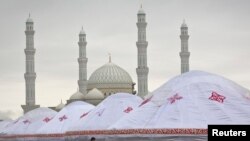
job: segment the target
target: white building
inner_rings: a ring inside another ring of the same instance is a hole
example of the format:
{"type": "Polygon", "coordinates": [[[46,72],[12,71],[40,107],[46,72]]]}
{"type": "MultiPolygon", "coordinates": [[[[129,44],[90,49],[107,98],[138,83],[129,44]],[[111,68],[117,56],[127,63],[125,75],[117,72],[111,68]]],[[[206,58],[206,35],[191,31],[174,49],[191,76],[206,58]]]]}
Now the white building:
{"type": "MultiPolygon", "coordinates": [[[[135,84],[132,79],[128,72],[121,67],[113,63],[110,55],[108,62],[99,68],[97,68],[90,76],[88,81],[87,76],[87,63],[88,61],[86,49],[87,47],[87,36],[85,32],[82,28],[79,34],[79,39],[78,43],[79,47],[79,55],[78,59],[79,69],[78,90],[67,100],[67,104],[76,101],[85,101],[95,105],[99,103],[104,99],[109,96],[116,93],[125,93],[136,94],[136,91],[134,89],[135,84]]],[[[138,65],[136,69],[137,77],[138,92],[137,95],[143,98],[148,94],[148,78],[149,68],[147,65],[147,49],[148,43],[146,39],[146,29],[147,25],[146,18],[146,14],[141,6],[137,14],[137,23],[136,23],[138,30],[138,41],[136,42],[137,50],[137,61],[138,65]]],[[[26,85],[26,105],[21,105],[25,113],[36,108],[40,106],[35,104],[35,80],[36,76],[34,64],[35,63],[34,58],[35,51],[34,44],[34,37],[33,20],[29,17],[26,23],[26,47],[25,51],[26,57],[26,71],[25,75],[26,85]]],[[[189,37],[187,24],[186,26],[185,21],[181,26],[181,50],[180,54],[181,60],[181,72],[183,73],[189,71],[189,58],[190,54],[188,50],[188,39],[189,37]]],[[[58,111],[65,106],[62,102],[56,107],[50,107],[58,111]]]]}

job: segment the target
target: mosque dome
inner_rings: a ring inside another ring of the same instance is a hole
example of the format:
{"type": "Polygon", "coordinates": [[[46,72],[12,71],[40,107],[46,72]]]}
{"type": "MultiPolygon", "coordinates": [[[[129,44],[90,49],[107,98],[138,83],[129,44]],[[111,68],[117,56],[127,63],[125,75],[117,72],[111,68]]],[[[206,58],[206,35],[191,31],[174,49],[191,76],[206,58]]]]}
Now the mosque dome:
{"type": "Polygon", "coordinates": [[[73,94],[70,98],[70,100],[77,100],[85,98],[84,97],[84,96],[79,90],[73,94]]]}
{"type": "Polygon", "coordinates": [[[65,103],[64,105],[61,99],[61,103],[58,105],[57,105],[55,109],[58,111],[59,111],[65,107],[65,103]]]}
{"type": "Polygon", "coordinates": [[[132,88],[133,82],[131,76],[122,68],[115,64],[111,62],[111,58],[109,62],[102,66],[92,73],[88,81],[88,91],[89,91],[95,88],[99,89],[106,97],[106,94],[113,94],[119,92],[123,92],[132,93],[132,88]]]}
{"type": "Polygon", "coordinates": [[[95,88],[91,90],[90,90],[86,96],[83,98],[88,99],[104,99],[104,97],[103,93],[99,90],[95,88]]]}
{"type": "Polygon", "coordinates": [[[95,71],[92,74],[89,79],[88,84],[122,84],[133,84],[131,76],[123,69],[115,64],[111,62],[108,63],[99,68],[95,71]]]}

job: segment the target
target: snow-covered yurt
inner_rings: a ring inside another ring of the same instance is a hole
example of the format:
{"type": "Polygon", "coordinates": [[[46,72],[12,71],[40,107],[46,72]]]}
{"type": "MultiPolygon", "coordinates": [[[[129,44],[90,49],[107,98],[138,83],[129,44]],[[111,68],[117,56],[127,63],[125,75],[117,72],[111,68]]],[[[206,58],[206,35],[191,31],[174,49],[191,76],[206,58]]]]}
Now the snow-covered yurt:
{"type": "Polygon", "coordinates": [[[0,121],[0,135],[3,134],[3,130],[13,121],[11,120],[2,120],[4,121],[0,121]]]}
{"type": "Polygon", "coordinates": [[[118,93],[112,95],[108,97],[100,103],[92,110],[88,113],[85,114],[74,123],[69,130],[70,131],[93,130],[102,130],[106,129],[122,117],[127,115],[138,107],[138,106],[142,101],[143,100],[139,97],[131,94],[125,93],[118,93]]]}
{"type": "Polygon", "coordinates": [[[120,129],[133,128],[207,128],[208,124],[250,124],[250,94],[248,90],[223,77],[200,71],[191,71],[191,72],[181,75],[169,81],[153,92],[152,96],[145,100],[156,104],[157,106],[148,103],[141,107],[141,109],[121,119],[110,128],[120,129]],[[141,119],[150,115],[152,116],[149,120],[143,123],[141,119]],[[139,125],[139,126],[134,127],[134,125],[139,125]],[[137,124],[136,121],[140,123],[141,124],[137,124]]]}
{"type": "MultiPolygon", "coordinates": [[[[136,111],[127,116],[122,118],[116,123],[109,127],[109,129],[118,130],[141,129],[142,132],[147,132],[147,129],[154,129],[154,131],[161,129],[159,133],[163,132],[163,129],[166,133],[175,128],[177,133],[184,132],[199,132],[201,133],[207,129],[208,124],[250,124],[250,91],[231,81],[220,76],[200,71],[192,71],[176,77],[167,82],[157,89],[153,93],[149,98],[145,100],[145,104],[136,111]]],[[[206,137],[198,136],[194,136],[194,138],[206,139],[206,137]]]]}
{"type": "Polygon", "coordinates": [[[71,103],[62,109],[49,123],[41,127],[37,132],[37,134],[50,134],[59,133],[63,133],[66,131],[67,131],[71,124],[75,123],[73,122],[81,118],[82,114],[84,114],[88,112],[94,108],[94,107],[96,107],[91,104],[84,102],[80,101],[76,101],[71,103]]]}
{"type": "Polygon", "coordinates": [[[38,108],[31,111],[27,113],[21,117],[9,124],[8,125],[3,131],[3,133],[12,135],[21,134],[32,134],[36,133],[36,130],[47,123],[47,122],[55,116],[57,112],[48,108],[42,107],[44,108],[38,108]]]}

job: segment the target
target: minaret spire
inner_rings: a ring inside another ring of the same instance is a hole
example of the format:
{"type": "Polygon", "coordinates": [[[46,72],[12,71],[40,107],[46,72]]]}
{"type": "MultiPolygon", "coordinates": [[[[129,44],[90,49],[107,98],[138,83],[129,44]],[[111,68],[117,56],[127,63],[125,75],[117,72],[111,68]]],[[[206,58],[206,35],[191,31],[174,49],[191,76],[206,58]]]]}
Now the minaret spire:
{"type": "Polygon", "coordinates": [[[79,56],[78,60],[79,66],[79,74],[78,87],[80,92],[85,95],[87,94],[87,64],[88,58],[86,58],[86,44],[87,46],[86,38],[86,34],[83,29],[83,26],[82,28],[79,35],[79,43],[78,41],[79,49],[79,56]]]}
{"type": "Polygon", "coordinates": [[[179,55],[180,55],[181,61],[181,73],[184,73],[189,71],[189,61],[190,53],[188,49],[188,41],[189,37],[188,32],[188,28],[185,22],[185,19],[184,19],[182,24],[181,27],[181,33],[180,37],[181,41],[181,51],[179,55]]]}
{"type": "Polygon", "coordinates": [[[109,63],[111,63],[111,54],[109,52],[108,56],[109,54],[109,63]]]}
{"type": "Polygon", "coordinates": [[[35,68],[35,54],[36,50],[34,47],[34,34],[35,32],[33,27],[34,25],[33,21],[30,17],[30,13],[29,16],[29,17],[26,22],[26,28],[25,32],[26,36],[26,47],[24,50],[26,57],[26,71],[24,75],[25,80],[26,94],[26,104],[21,106],[23,109],[24,113],[28,113],[27,112],[36,108],[41,107],[38,105],[36,105],[35,100],[35,81],[36,77],[35,68]]]}
{"type": "Polygon", "coordinates": [[[138,41],[136,42],[138,53],[137,58],[138,56],[138,66],[136,69],[138,81],[138,93],[137,95],[143,98],[144,96],[148,94],[148,74],[149,70],[147,64],[147,49],[148,43],[146,40],[146,28],[147,24],[146,19],[146,15],[143,9],[142,8],[142,4],[141,7],[139,11],[138,12],[137,16],[138,22],[137,20],[138,36],[138,41]]]}

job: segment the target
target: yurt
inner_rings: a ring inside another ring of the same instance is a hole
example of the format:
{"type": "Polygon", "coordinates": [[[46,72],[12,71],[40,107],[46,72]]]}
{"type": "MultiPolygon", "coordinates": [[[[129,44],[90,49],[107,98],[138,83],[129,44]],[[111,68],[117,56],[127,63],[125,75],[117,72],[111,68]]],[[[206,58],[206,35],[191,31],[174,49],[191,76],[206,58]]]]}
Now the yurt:
{"type": "Polygon", "coordinates": [[[92,110],[95,106],[92,105],[88,103],[81,101],[77,101],[71,103],[62,109],[49,123],[41,127],[37,132],[37,134],[47,134],[64,133],[68,129],[70,125],[74,123],[74,121],[80,119],[81,115],[92,110]]]}
{"type": "Polygon", "coordinates": [[[84,115],[82,115],[82,118],[78,119],[72,126],[69,130],[73,131],[92,130],[102,130],[106,129],[122,117],[127,115],[138,107],[138,106],[142,101],[143,100],[139,97],[131,94],[125,93],[117,93],[108,97],[99,104],[98,103],[97,107],[92,110],[84,115]]]}
{"type": "Polygon", "coordinates": [[[36,130],[40,128],[40,127],[44,125],[55,116],[57,112],[48,108],[42,107],[44,108],[38,108],[31,111],[27,113],[21,117],[9,124],[3,131],[6,134],[14,135],[19,134],[32,134],[36,133],[36,130]]]}
{"type": "Polygon", "coordinates": [[[0,135],[3,134],[4,134],[3,131],[12,121],[13,120],[2,120],[4,121],[0,121],[0,135]]]}
{"type": "MultiPolygon", "coordinates": [[[[167,137],[161,136],[153,140],[164,139],[172,139],[191,140],[197,139],[206,140],[206,129],[209,124],[250,124],[250,94],[248,90],[231,81],[220,76],[200,71],[192,71],[176,77],[172,79],[153,92],[152,96],[145,100],[145,104],[129,115],[122,118],[114,124],[108,128],[111,130],[123,130],[127,132],[131,132],[131,129],[136,130],[141,134],[148,133],[149,131],[155,134],[150,134],[153,136],[164,133],[168,133],[167,137]],[[190,137],[186,139],[186,133],[190,137]],[[177,132],[179,136],[176,136],[177,132]],[[183,136],[179,134],[185,134],[183,136]]],[[[141,138],[145,137],[144,140],[149,140],[149,134],[141,137],[141,138]]],[[[139,138],[130,137],[136,140],[139,138]]]]}
{"type": "Polygon", "coordinates": [[[159,108],[159,106],[152,102],[148,100],[144,100],[140,105],[138,105],[137,109],[133,112],[132,112],[128,115],[121,118],[116,122],[107,128],[110,130],[117,129],[145,129],[146,124],[154,117],[157,112],[159,108]]]}
{"type": "MultiPolygon", "coordinates": [[[[248,89],[244,88],[241,86],[230,80],[218,75],[202,71],[191,71],[178,76],[168,81],[153,92],[154,97],[150,97],[153,102],[159,105],[162,105],[167,97],[174,94],[178,93],[179,94],[190,95],[192,94],[196,96],[208,95],[211,96],[211,93],[214,92],[220,93],[225,95],[226,96],[230,96],[241,98],[238,102],[244,101],[248,101],[249,98],[250,100],[250,93],[248,89]]],[[[228,97],[227,100],[225,101],[228,101],[228,97]]]]}

